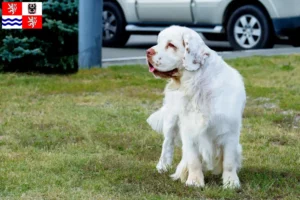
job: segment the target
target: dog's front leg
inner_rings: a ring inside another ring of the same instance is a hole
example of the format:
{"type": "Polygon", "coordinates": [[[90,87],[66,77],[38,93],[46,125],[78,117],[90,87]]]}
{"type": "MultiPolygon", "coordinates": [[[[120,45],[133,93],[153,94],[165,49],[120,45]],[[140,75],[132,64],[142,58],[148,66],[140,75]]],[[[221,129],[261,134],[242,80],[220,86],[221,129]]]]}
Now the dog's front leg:
{"type": "Polygon", "coordinates": [[[223,162],[223,172],[222,176],[223,182],[223,187],[226,188],[232,189],[236,188],[240,188],[240,182],[237,173],[241,164],[241,156],[242,148],[237,139],[237,137],[233,137],[233,139],[229,138],[226,141],[223,147],[223,154],[224,159],[223,162]]]}
{"type": "MultiPolygon", "coordinates": [[[[205,183],[204,182],[204,175],[202,169],[202,163],[200,162],[199,155],[199,151],[197,143],[195,143],[195,140],[191,140],[191,138],[182,138],[183,142],[182,151],[183,155],[182,160],[186,163],[188,174],[188,176],[185,184],[188,186],[204,187],[205,183]]],[[[185,173],[184,170],[183,173],[185,173]]]]}
{"type": "Polygon", "coordinates": [[[174,150],[175,138],[177,136],[178,132],[178,128],[177,124],[178,120],[178,116],[167,114],[165,114],[164,117],[163,127],[164,141],[162,146],[162,150],[160,158],[158,163],[156,167],[159,173],[161,173],[165,172],[170,168],[172,163],[174,150]]]}
{"type": "MultiPolygon", "coordinates": [[[[180,133],[182,141],[182,161],[186,167],[188,172],[188,176],[186,181],[186,185],[189,186],[204,187],[205,183],[204,182],[204,175],[202,169],[202,164],[199,157],[199,136],[204,133],[207,129],[206,124],[201,120],[201,116],[196,113],[189,113],[180,119],[181,121],[180,128],[180,133]]],[[[186,173],[184,170],[182,173],[186,173]]]]}

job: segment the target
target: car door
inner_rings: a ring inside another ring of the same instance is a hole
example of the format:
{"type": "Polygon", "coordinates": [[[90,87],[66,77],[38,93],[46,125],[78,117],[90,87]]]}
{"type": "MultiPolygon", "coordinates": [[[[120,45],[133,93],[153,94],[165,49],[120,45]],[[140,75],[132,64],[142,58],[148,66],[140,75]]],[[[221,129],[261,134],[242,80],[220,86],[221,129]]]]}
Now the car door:
{"type": "Polygon", "coordinates": [[[232,0],[192,0],[191,6],[194,19],[194,23],[200,25],[218,25],[222,23],[222,19],[224,14],[224,12],[227,6],[232,0]]]}
{"type": "Polygon", "coordinates": [[[192,23],[191,7],[190,6],[191,0],[136,0],[136,9],[138,17],[141,23],[142,22],[147,22],[153,24],[181,24],[192,23]]]}

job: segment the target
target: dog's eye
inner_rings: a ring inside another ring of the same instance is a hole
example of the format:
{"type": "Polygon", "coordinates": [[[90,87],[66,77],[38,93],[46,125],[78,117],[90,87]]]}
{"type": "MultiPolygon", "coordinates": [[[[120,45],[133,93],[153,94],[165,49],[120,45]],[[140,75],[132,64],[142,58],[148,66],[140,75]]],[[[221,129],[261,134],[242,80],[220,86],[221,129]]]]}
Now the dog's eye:
{"type": "Polygon", "coordinates": [[[167,47],[169,48],[170,47],[174,49],[178,49],[177,48],[174,44],[170,43],[168,43],[167,47]]]}

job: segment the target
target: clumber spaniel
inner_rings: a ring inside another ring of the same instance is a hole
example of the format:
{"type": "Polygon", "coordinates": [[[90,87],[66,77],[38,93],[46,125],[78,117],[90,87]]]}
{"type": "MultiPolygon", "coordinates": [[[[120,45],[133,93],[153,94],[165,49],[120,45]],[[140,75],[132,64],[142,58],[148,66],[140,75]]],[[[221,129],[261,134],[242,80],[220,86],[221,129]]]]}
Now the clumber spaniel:
{"type": "Polygon", "coordinates": [[[182,159],[178,165],[175,173],[171,176],[174,180],[181,179],[181,181],[185,181],[186,185],[204,187],[204,177],[203,172],[210,170],[215,174],[222,173],[223,185],[224,188],[236,188],[240,187],[240,183],[237,173],[241,166],[241,158],[242,150],[239,139],[242,126],[242,115],[244,110],[246,99],[246,94],[242,77],[238,71],[228,65],[217,53],[206,46],[199,34],[188,28],[177,26],[172,26],[160,32],[158,36],[157,45],[147,50],[147,59],[149,67],[149,71],[157,77],[170,79],[164,91],[165,97],[162,107],[147,119],[148,124],[157,132],[163,133],[164,139],[161,155],[157,168],[159,172],[165,172],[171,165],[173,157],[174,145],[178,142],[182,147],[182,159]]]}

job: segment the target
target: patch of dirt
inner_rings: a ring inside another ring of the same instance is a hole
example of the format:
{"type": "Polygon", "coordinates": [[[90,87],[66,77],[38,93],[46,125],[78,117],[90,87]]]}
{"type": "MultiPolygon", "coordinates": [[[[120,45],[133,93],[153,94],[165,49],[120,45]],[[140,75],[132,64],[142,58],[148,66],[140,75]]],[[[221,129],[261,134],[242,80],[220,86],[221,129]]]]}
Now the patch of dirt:
{"type": "Polygon", "coordinates": [[[281,114],[286,115],[293,115],[295,113],[291,110],[287,110],[289,111],[282,111],[281,114]]]}
{"type": "Polygon", "coordinates": [[[75,105],[82,106],[89,106],[94,107],[100,105],[94,102],[80,102],[75,105]]]}
{"type": "Polygon", "coordinates": [[[279,141],[272,141],[271,144],[275,146],[283,146],[287,144],[287,142],[286,141],[282,141],[278,140],[279,141]]]}
{"type": "Polygon", "coordinates": [[[255,99],[254,100],[254,101],[263,102],[269,102],[270,100],[270,98],[263,97],[259,97],[255,99]]]}
{"type": "Polygon", "coordinates": [[[267,109],[274,109],[279,107],[274,103],[266,103],[261,106],[267,109]]]}

